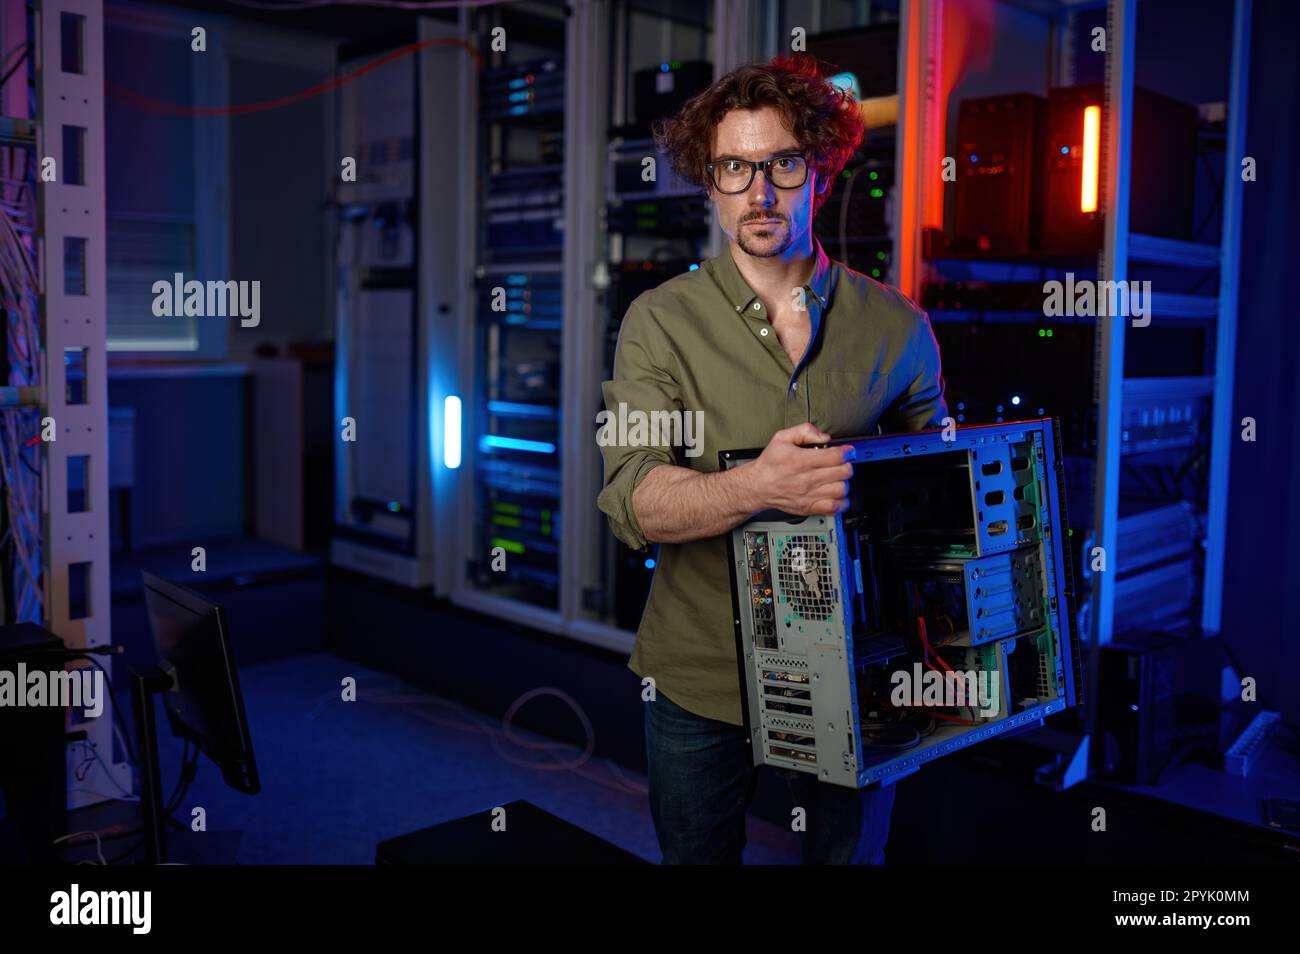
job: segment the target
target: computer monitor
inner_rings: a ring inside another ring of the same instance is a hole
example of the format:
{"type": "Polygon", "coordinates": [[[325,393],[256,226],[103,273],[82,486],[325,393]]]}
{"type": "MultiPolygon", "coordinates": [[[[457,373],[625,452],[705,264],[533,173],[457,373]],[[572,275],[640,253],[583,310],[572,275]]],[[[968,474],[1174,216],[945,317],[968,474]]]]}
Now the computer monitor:
{"type": "Polygon", "coordinates": [[[261,790],[238,677],[228,637],[228,630],[223,609],[192,591],[144,571],[143,575],[145,599],[159,666],[171,679],[171,688],[160,693],[174,735],[194,741],[201,752],[220,768],[225,782],[233,788],[252,795],[261,790]]]}

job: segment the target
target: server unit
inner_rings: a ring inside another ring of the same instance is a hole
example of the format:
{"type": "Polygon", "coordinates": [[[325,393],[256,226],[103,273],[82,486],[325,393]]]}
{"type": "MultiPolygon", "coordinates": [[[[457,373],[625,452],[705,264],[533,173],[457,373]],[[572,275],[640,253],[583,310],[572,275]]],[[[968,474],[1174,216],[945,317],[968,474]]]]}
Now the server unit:
{"type": "MultiPolygon", "coordinates": [[[[861,144],[834,182],[814,221],[814,233],[828,254],[855,270],[882,281],[889,281],[894,242],[890,213],[895,176],[895,132],[893,127],[869,128],[861,144]]],[[[808,51],[837,71],[836,84],[853,90],[859,99],[887,96],[897,92],[898,28],[896,22],[817,34],[808,38],[808,51]]]]}
{"type": "Polygon", "coordinates": [[[898,70],[899,28],[897,23],[885,23],[864,27],[857,27],[817,34],[808,38],[808,52],[844,72],[851,73],[856,81],[859,98],[887,96],[898,91],[898,70]]]}
{"type": "Polygon", "coordinates": [[[1220,693],[1221,674],[1228,663],[1219,637],[1180,639],[1162,633],[1134,632],[1108,643],[1101,652],[1101,680],[1106,687],[1100,713],[1107,765],[1118,780],[1131,784],[1155,784],[1174,761],[1195,754],[1217,757],[1219,745],[1220,693]]]}
{"type": "MultiPolygon", "coordinates": [[[[1104,88],[1099,84],[1050,89],[1047,99],[1024,93],[965,100],[959,106],[956,149],[957,175],[952,225],[946,241],[938,235],[927,236],[929,257],[1040,254],[1085,256],[1101,249],[1106,198],[1103,159],[1105,151],[1104,88]]],[[[1130,225],[1134,232],[1179,239],[1191,238],[1198,122],[1196,108],[1138,87],[1134,91],[1130,225]]]]}
{"type": "MultiPolygon", "coordinates": [[[[947,442],[941,430],[838,441],[851,447],[850,507],[841,515],[797,517],[768,510],[735,529],[729,538],[735,627],[745,719],[755,762],[813,774],[823,781],[849,787],[891,782],[934,759],[1044,718],[1080,702],[1082,685],[1079,649],[1071,609],[1072,586],[1064,520],[1062,463],[1052,419],[962,428],[947,442]]],[[[733,468],[758,455],[758,449],[721,452],[720,467],[733,468]]]]}
{"type": "Polygon", "coordinates": [[[688,100],[707,87],[713,81],[713,67],[710,61],[672,61],[662,63],[656,66],[636,71],[633,77],[634,91],[634,114],[638,123],[647,124],[654,120],[677,112],[688,100]]]}
{"type": "Polygon", "coordinates": [[[1025,254],[1037,245],[1037,218],[1042,176],[1040,170],[1041,130],[1047,101],[1028,93],[965,100],[959,106],[954,233],[954,250],[1025,254]]]}
{"type": "MultiPolygon", "coordinates": [[[[1064,253],[1089,253],[1101,249],[1106,186],[1099,156],[1104,154],[1104,87],[1100,84],[1052,89],[1049,93],[1044,141],[1045,187],[1040,241],[1045,250],[1064,253]]],[[[1197,141],[1197,109],[1192,106],[1135,86],[1133,96],[1130,227],[1133,232],[1177,239],[1191,239],[1197,141]]]]}
{"type": "Polygon", "coordinates": [[[475,393],[465,413],[473,484],[472,545],[465,565],[466,579],[478,590],[552,609],[559,607],[562,470],[561,419],[561,366],[564,295],[561,259],[564,246],[564,112],[565,66],[558,54],[494,66],[480,73],[479,151],[488,169],[480,196],[474,317],[475,393]]]}
{"type": "Polygon", "coordinates": [[[337,419],[335,508],[331,558],[337,564],[414,587],[432,583],[429,454],[420,415],[429,385],[417,307],[417,238],[416,57],[406,57],[346,85],[340,93],[340,141],[347,155],[356,159],[356,180],[340,182],[337,193],[337,345],[335,397],[337,419]]]}

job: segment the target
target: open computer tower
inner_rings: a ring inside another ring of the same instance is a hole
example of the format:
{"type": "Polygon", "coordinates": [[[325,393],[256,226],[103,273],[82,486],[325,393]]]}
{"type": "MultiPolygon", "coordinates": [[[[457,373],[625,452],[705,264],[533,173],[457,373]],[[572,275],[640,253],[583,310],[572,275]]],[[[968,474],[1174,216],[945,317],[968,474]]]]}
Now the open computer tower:
{"type": "MultiPolygon", "coordinates": [[[[1075,632],[1059,438],[1052,418],[835,441],[852,447],[849,507],[838,516],[792,516],[774,511],[760,512],[730,533],[730,569],[743,707],[755,763],[814,774],[822,781],[852,787],[892,782],[934,759],[1012,730],[1028,728],[1082,700],[1081,659],[1075,632]]],[[[722,451],[721,468],[741,466],[761,450],[722,451]]]]}

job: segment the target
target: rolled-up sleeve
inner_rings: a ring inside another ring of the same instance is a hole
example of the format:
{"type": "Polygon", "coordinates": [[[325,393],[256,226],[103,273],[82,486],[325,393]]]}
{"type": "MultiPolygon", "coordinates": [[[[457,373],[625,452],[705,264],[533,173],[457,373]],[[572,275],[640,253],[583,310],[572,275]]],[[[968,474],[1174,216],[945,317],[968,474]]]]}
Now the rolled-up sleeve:
{"type": "Polygon", "coordinates": [[[944,392],[945,386],[942,376],[940,352],[928,316],[903,297],[916,314],[916,326],[909,342],[904,360],[900,363],[899,372],[905,376],[907,386],[882,417],[883,429],[887,434],[941,427],[943,420],[948,414],[944,392]]]}
{"type": "Polygon", "coordinates": [[[671,371],[668,345],[664,334],[639,298],[631,306],[621,325],[615,356],[613,378],[602,385],[610,439],[601,440],[597,431],[604,464],[604,482],[596,506],[604,513],[615,536],[637,552],[648,552],[649,546],[631,505],[633,492],[647,473],[656,466],[676,463],[672,447],[663,446],[625,446],[618,441],[618,420],[634,411],[645,412],[681,410],[680,387],[671,371]]]}

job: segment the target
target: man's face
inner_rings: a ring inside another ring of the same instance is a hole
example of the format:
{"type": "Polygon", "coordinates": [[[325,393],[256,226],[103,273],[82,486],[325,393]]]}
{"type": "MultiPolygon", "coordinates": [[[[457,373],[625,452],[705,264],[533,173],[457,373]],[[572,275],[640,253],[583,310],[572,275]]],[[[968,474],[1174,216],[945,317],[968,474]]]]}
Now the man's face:
{"type": "MultiPolygon", "coordinates": [[[[738,194],[722,194],[710,180],[709,195],[715,205],[721,229],[746,253],[756,257],[773,257],[804,246],[812,223],[814,194],[824,191],[825,185],[810,166],[806,182],[798,188],[786,189],[775,187],[762,171],[757,171],[748,189],[738,194]]],[[[775,107],[766,106],[755,110],[734,110],[726,114],[716,127],[711,160],[740,159],[760,162],[778,155],[800,155],[801,147],[775,107]]]]}

